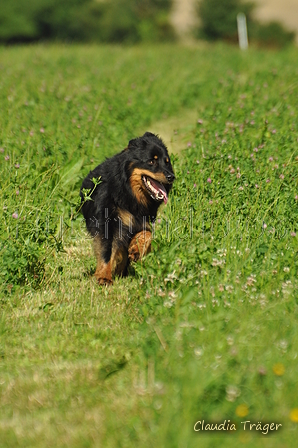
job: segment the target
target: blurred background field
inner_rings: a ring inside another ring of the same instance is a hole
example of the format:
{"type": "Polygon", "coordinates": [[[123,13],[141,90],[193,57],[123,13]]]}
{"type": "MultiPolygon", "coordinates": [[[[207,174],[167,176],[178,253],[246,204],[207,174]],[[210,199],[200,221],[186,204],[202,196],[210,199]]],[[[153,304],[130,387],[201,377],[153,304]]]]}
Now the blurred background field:
{"type": "MultiPolygon", "coordinates": [[[[170,19],[172,5],[167,1],[130,2],[143,10],[140,21],[133,7],[129,23],[138,23],[131,37],[114,41],[86,33],[79,38],[77,32],[88,33],[101,14],[116,14],[112,7],[83,1],[60,3],[48,2],[0,4],[0,19],[5,12],[10,21],[0,20],[0,102],[0,434],[0,447],[177,447],[294,447],[298,429],[297,338],[298,132],[296,114],[298,98],[297,48],[287,30],[281,27],[278,41],[255,40],[247,51],[239,51],[234,28],[220,37],[208,36],[202,28],[187,43],[180,43],[170,19]],[[169,146],[177,179],[166,207],[162,208],[154,229],[153,253],[131,268],[129,278],[117,279],[111,288],[98,288],[93,278],[95,262],[81,215],[77,213],[81,181],[93,166],[126,147],[128,140],[147,131],[158,132],[169,146]],[[194,434],[193,423],[204,418],[205,422],[234,422],[238,430],[233,434],[194,434]],[[243,420],[282,423],[282,430],[268,435],[241,430],[243,420]],[[40,22],[49,35],[30,34],[40,22]],[[23,34],[10,34],[12,22],[23,34]],[[23,16],[34,11],[37,22],[23,16]],[[75,34],[58,34],[75,28],[75,34]],[[79,27],[86,20],[89,28],[79,27]]],[[[236,14],[238,2],[228,1],[224,13],[236,14]]]]}
{"type": "Polygon", "coordinates": [[[269,2],[265,0],[254,2],[242,0],[124,0],[66,0],[62,2],[58,0],[11,0],[7,2],[3,0],[0,4],[0,42],[7,43],[57,40],[61,41],[106,42],[128,43],[172,41],[180,38],[213,40],[224,39],[233,42],[237,41],[236,15],[239,11],[247,14],[249,37],[255,44],[277,47],[286,45],[293,41],[298,27],[297,22],[298,6],[295,0],[290,0],[269,2]]]}
{"type": "MultiPolygon", "coordinates": [[[[262,23],[277,22],[281,23],[285,28],[295,32],[297,41],[298,22],[297,18],[298,12],[298,5],[296,0],[257,0],[253,2],[255,6],[254,11],[254,18],[262,23]]],[[[190,30],[199,26],[200,20],[196,13],[197,0],[173,0],[173,8],[171,14],[172,23],[173,23],[180,36],[185,37],[189,36],[190,30]]],[[[224,0],[221,4],[225,5],[224,0]]]]}

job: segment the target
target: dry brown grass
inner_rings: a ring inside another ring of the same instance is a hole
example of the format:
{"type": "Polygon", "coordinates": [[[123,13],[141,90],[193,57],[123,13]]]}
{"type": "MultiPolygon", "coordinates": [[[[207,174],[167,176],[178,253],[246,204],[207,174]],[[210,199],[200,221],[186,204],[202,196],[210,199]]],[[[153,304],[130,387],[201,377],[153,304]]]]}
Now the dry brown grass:
{"type": "MultiPolygon", "coordinates": [[[[186,148],[188,143],[193,142],[197,119],[199,118],[197,109],[183,109],[176,116],[163,119],[153,123],[149,126],[149,131],[159,135],[165,143],[170,153],[178,154],[182,150],[186,148]]],[[[148,129],[140,129],[140,134],[148,129]]]]}

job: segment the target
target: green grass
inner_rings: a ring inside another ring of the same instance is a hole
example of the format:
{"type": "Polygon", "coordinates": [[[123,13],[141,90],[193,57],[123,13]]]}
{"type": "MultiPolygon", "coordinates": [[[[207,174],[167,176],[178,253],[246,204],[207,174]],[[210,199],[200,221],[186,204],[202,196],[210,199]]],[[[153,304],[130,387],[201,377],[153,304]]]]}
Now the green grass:
{"type": "Polygon", "coordinates": [[[298,100],[297,48],[281,52],[264,52],[252,49],[241,53],[237,48],[219,45],[189,48],[176,46],[123,48],[119,47],[32,46],[1,49],[0,177],[1,181],[0,262],[1,287],[0,348],[0,447],[189,447],[291,447],[297,437],[298,404],[297,381],[297,298],[298,136],[296,111],[298,100]],[[154,132],[154,123],[183,114],[186,109],[197,111],[196,123],[189,123],[192,137],[173,158],[176,179],[168,205],[161,210],[155,228],[153,251],[143,262],[134,265],[128,278],[116,280],[111,288],[98,288],[93,278],[95,262],[81,216],[73,219],[81,182],[88,171],[106,157],[124,148],[129,140],[148,129],[154,132]],[[237,431],[230,434],[193,432],[194,422],[203,419],[207,422],[231,421],[237,425],[237,431]],[[267,436],[241,429],[243,420],[282,423],[283,429],[267,436]]]}

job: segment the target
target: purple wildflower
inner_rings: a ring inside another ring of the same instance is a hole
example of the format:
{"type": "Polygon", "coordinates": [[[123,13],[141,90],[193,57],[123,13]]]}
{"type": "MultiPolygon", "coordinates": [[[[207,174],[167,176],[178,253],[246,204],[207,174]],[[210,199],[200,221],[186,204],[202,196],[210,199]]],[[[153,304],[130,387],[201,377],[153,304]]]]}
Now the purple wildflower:
{"type": "Polygon", "coordinates": [[[211,178],[209,177],[207,180],[207,182],[211,184],[212,182],[211,178]]]}
{"type": "Polygon", "coordinates": [[[16,212],[15,211],[12,215],[12,216],[14,219],[18,219],[18,213],[16,212]]]}

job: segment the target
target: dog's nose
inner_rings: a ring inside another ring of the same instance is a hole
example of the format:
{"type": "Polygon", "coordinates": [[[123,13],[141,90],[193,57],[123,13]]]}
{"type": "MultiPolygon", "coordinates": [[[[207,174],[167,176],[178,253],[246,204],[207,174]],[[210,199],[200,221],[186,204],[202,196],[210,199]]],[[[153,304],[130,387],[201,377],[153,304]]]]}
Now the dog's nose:
{"type": "Polygon", "coordinates": [[[168,173],[166,174],[166,178],[169,183],[174,183],[172,182],[176,179],[175,178],[174,174],[168,173]]]}

